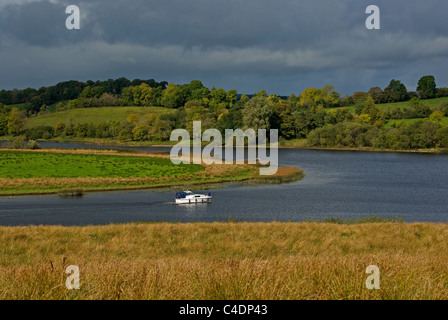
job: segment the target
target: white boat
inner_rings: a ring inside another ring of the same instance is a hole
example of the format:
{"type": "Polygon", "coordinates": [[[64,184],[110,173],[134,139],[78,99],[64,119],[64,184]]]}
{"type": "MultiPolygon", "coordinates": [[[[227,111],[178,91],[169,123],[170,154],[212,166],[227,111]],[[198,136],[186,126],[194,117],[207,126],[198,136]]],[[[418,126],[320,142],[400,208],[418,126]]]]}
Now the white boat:
{"type": "Polygon", "coordinates": [[[210,203],[212,198],[211,193],[206,194],[208,195],[202,194],[196,194],[190,191],[185,191],[181,192],[177,192],[176,195],[176,204],[184,204],[205,203],[210,203]]]}

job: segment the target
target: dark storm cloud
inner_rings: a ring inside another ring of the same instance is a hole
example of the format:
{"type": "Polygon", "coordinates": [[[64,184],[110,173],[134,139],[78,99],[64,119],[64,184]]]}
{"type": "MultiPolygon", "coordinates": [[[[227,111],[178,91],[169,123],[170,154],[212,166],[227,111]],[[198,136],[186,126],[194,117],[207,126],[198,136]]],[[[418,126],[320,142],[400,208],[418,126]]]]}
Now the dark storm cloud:
{"type": "Polygon", "coordinates": [[[381,10],[381,30],[368,31],[363,24],[367,16],[364,12],[370,1],[293,0],[209,0],[121,1],[113,0],[83,1],[5,0],[0,6],[0,87],[7,88],[46,85],[67,79],[92,80],[125,76],[129,78],[153,78],[181,83],[200,78],[206,85],[237,89],[241,92],[253,92],[263,89],[280,94],[299,93],[308,86],[321,87],[331,82],[342,93],[364,90],[376,85],[385,87],[392,78],[400,79],[413,91],[419,77],[426,74],[434,74],[439,85],[448,86],[448,33],[445,15],[448,6],[445,0],[432,0],[424,2],[394,1],[376,1],[381,10]],[[65,7],[71,3],[81,8],[81,30],[70,31],[65,28],[65,7]]]}

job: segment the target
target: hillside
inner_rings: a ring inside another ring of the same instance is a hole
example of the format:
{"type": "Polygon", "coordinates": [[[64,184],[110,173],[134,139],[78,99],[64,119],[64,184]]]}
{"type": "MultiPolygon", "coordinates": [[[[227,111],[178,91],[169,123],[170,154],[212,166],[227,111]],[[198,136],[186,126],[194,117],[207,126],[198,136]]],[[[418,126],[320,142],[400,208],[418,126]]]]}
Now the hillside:
{"type": "MultiPolygon", "coordinates": [[[[438,107],[441,103],[448,103],[448,97],[440,97],[442,98],[438,98],[421,100],[423,104],[424,104],[432,108],[438,107]]],[[[402,108],[406,106],[410,106],[410,101],[402,101],[404,102],[385,103],[381,104],[377,104],[376,106],[381,109],[386,109],[389,107],[394,108],[398,107],[402,108]]]]}
{"type": "MultiPolygon", "coordinates": [[[[146,117],[152,114],[159,116],[163,114],[175,113],[174,109],[162,107],[139,107],[135,106],[129,107],[122,106],[118,107],[81,108],[46,114],[33,117],[27,119],[25,125],[25,129],[34,128],[40,126],[49,126],[54,127],[59,121],[66,122],[72,121],[73,124],[84,123],[90,123],[97,124],[112,120],[119,121],[126,120],[129,115],[134,114],[138,117],[138,121],[144,121],[146,117]]],[[[443,103],[448,103],[448,97],[422,100],[422,103],[433,109],[439,106],[443,103]]],[[[380,109],[384,110],[388,108],[402,108],[411,105],[409,101],[391,103],[379,104],[375,105],[380,109]]],[[[448,117],[442,118],[442,126],[448,126],[448,117]]],[[[411,121],[414,119],[404,119],[402,120],[389,120],[388,122],[393,123],[400,121],[411,121]]],[[[348,109],[354,114],[354,107],[349,105],[348,109]]]]}
{"type": "Polygon", "coordinates": [[[138,117],[138,120],[143,120],[148,116],[152,114],[159,115],[167,113],[174,113],[173,109],[161,107],[99,107],[97,108],[87,108],[75,109],[52,113],[42,115],[30,118],[26,120],[25,127],[27,129],[42,126],[49,126],[54,127],[59,121],[66,122],[72,121],[73,124],[84,123],[91,123],[98,124],[104,122],[113,120],[118,121],[126,120],[129,115],[134,114],[138,117]]]}
{"type": "Polygon", "coordinates": [[[268,119],[267,127],[279,129],[280,145],[287,147],[348,148],[354,149],[363,148],[382,150],[440,150],[448,148],[448,97],[382,104],[375,105],[371,96],[366,101],[340,108],[330,107],[323,108],[322,104],[311,104],[293,100],[279,100],[274,97],[267,97],[260,95],[251,99],[241,100],[232,105],[189,101],[182,107],[117,106],[113,107],[79,107],[52,113],[45,111],[38,115],[26,117],[17,110],[13,110],[9,116],[0,116],[0,132],[8,139],[6,133],[13,133],[13,136],[23,135],[26,140],[36,140],[81,141],[99,144],[150,145],[173,145],[170,141],[171,132],[175,129],[182,128],[191,130],[193,121],[202,121],[203,127],[219,129],[223,134],[226,128],[252,128],[262,119],[268,119]],[[265,110],[266,114],[262,115],[260,110],[265,110]]]}

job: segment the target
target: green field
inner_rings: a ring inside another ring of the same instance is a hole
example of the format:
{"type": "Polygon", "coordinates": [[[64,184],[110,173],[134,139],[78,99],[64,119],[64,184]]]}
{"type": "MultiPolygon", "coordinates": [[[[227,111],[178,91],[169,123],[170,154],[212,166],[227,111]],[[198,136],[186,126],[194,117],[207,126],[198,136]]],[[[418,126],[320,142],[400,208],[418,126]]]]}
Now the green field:
{"type": "MultiPolygon", "coordinates": [[[[380,109],[384,110],[388,108],[389,107],[393,109],[394,108],[399,108],[403,109],[403,107],[410,106],[410,101],[405,101],[401,102],[388,103],[380,104],[376,104],[376,106],[380,109]]],[[[430,99],[421,100],[422,103],[428,106],[432,109],[437,107],[442,103],[448,103],[448,97],[444,97],[440,98],[430,99]]],[[[334,108],[332,109],[347,108],[353,113],[355,112],[355,106],[351,105],[352,106],[334,108]]]]}
{"type": "Polygon", "coordinates": [[[188,174],[196,172],[204,168],[199,165],[187,165],[183,164],[177,165],[172,164],[170,159],[129,156],[122,156],[83,154],[43,153],[12,151],[0,151],[0,178],[60,178],[97,177],[160,177],[168,176],[171,177],[177,177],[183,174],[188,174]]]}
{"type": "Polygon", "coordinates": [[[242,164],[227,165],[223,164],[202,165],[188,164],[174,165],[167,155],[158,153],[150,154],[143,152],[137,152],[109,150],[92,150],[88,149],[64,150],[49,149],[45,150],[13,151],[5,149],[0,151],[0,196],[33,194],[66,193],[89,191],[100,191],[155,188],[164,187],[176,187],[189,188],[194,185],[211,184],[229,182],[247,181],[253,183],[282,183],[300,180],[304,175],[302,171],[295,167],[280,167],[274,176],[260,176],[258,167],[254,165],[242,164]]]}
{"type": "MultiPolygon", "coordinates": [[[[441,97],[443,98],[425,99],[420,101],[431,108],[439,107],[438,106],[442,103],[448,103],[448,97],[441,97]]],[[[389,107],[394,108],[398,107],[402,108],[406,106],[410,106],[410,101],[406,101],[402,102],[389,103],[381,104],[377,104],[376,106],[381,109],[386,109],[389,107]]]]}
{"type": "Polygon", "coordinates": [[[75,109],[53,113],[38,116],[30,118],[25,122],[25,128],[31,128],[39,126],[50,126],[54,127],[58,122],[67,122],[72,121],[73,124],[82,123],[92,123],[97,124],[111,120],[120,121],[126,120],[130,114],[135,114],[140,120],[144,120],[148,116],[152,114],[158,115],[168,113],[173,113],[175,110],[162,107],[101,107],[99,108],[87,108],[75,109]]]}

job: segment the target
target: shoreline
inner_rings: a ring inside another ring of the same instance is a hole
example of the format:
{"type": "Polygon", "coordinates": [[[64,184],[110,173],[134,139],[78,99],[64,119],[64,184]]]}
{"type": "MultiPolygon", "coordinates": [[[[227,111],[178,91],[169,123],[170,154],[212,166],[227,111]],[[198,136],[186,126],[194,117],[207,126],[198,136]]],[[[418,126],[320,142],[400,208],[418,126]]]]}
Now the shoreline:
{"type": "MultiPolygon", "coordinates": [[[[349,148],[351,147],[321,147],[297,146],[279,145],[278,149],[314,150],[331,151],[340,151],[363,152],[392,153],[406,153],[429,154],[448,154],[448,149],[441,149],[437,148],[427,149],[405,149],[401,150],[391,149],[385,149],[369,147],[349,148]]],[[[39,143],[50,143],[73,144],[80,144],[109,147],[121,147],[144,148],[169,148],[174,146],[178,143],[168,144],[161,144],[159,143],[153,144],[134,142],[124,142],[109,140],[104,141],[94,140],[89,141],[81,140],[56,140],[35,140],[39,143]]],[[[0,142],[11,141],[8,139],[0,138],[0,142]]],[[[205,147],[209,143],[202,143],[201,147],[205,147]]],[[[0,143],[0,148],[5,148],[1,145],[0,143]]]]}

